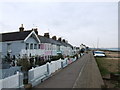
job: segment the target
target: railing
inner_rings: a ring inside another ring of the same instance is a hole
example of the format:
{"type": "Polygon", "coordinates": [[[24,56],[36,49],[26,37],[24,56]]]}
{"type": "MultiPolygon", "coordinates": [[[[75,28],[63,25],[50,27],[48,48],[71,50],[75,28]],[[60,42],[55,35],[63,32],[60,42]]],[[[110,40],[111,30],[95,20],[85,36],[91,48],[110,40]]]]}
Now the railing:
{"type": "Polygon", "coordinates": [[[55,50],[48,50],[36,49],[31,49],[33,50],[27,49],[29,50],[22,49],[20,53],[21,55],[22,57],[22,55],[27,54],[29,57],[30,53],[32,56],[39,55],[53,55],[53,56],[57,55],[57,51],[55,50]]]}
{"type": "Polygon", "coordinates": [[[21,55],[21,56],[25,54],[27,54],[29,57],[30,53],[32,56],[39,55],[44,55],[45,54],[45,50],[38,49],[28,50],[22,49],[20,53],[21,55]]]}
{"type": "Polygon", "coordinates": [[[6,78],[5,79],[1,79],[0,82],[0,90],[3,88],[19,88],[23,87],[23,74],[18,72],[16,72],[18,73],[14,75],[6,78]]]}

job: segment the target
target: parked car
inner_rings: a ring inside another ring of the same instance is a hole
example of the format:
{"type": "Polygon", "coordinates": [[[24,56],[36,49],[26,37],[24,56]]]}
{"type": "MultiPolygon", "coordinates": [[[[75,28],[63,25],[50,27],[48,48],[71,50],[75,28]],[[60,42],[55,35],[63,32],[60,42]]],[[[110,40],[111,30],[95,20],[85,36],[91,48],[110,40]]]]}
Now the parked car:
{"type": "Polygon", "coordinates": [[[105,52],[101,51],[94,51],[94,53],[93,53],[95,57],[97,56],[101,57],[105,57],[105,55],[106,57],[105,52]]]}

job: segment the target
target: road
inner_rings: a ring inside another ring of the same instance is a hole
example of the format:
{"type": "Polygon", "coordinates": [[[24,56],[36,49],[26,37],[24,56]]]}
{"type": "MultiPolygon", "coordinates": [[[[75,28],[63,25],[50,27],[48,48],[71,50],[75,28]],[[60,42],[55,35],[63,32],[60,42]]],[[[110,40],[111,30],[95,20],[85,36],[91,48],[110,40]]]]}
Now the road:
{"type": "Polygon", "coordinates": [[[35,87],[36,88],[100,88],[103,83],[102,79],[97,66],[94,58],[92,54],[90,53],[88,54],[86,54],[76,61],[69,65],[65,68],[60,70],[60,71],[52,75],[53,76],[49,78],[35,87]]]}

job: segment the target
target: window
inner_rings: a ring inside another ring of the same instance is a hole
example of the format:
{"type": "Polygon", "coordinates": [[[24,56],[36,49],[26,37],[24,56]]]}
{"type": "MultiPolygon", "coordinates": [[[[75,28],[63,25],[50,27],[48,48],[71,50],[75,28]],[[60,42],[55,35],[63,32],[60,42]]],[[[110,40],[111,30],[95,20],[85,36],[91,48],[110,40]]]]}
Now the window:
{"type": "Polygon", "coordinates": [[[38,49],[41,49],[41,45],[39,43],[38,45],[38,49]]]}
{"type": "Polygon", "coordinates": [[[34,49],[37,49],[37,44],[34,44],[34,49]]]}
{"type": "Polygon", "coordinates": [[[29,49],[29,43],[26,43],[26,50],[29,49]]]}
{"type": "Polygon", "coordinates": [[[44,44],[40,44],[40,49],[45,49],[44,44]]]}
{"type": "Polygon", "coordinates": [[[50,50],[50,45],[48,43],[48,50],[50,50]]]}
{"type": "Polygon", "coordinates": [[[11,52],[11,43],[7,43],[7,51],[10,52],[11,52]]]}
{"type": "Polygon", "coordinates": [[[33,49],[33,44],[30,44],[30,49],[33,49]]]}

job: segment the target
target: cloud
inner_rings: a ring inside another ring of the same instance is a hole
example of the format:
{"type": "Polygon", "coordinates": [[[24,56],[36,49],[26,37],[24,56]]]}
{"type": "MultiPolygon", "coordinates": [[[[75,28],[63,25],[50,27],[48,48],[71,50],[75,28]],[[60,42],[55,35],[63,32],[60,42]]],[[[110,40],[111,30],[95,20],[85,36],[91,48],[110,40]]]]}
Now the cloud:
{"type": "Polygon", "coordinates": [[[37,26],[40,30],[39,29],[39,34],[43,34],[43,33],[48,31],[52,34],[51,35],[61,36],[69,41],[71,44],[79,46],[82,43],[84,43],[91,46],[97,42],[97,38],[99,38],[101,42],[100,41],[100,46],[103,47],[112,47],[117,46],[117,39],[118,24],[117,19],[118,21],[117,14],[118,10],[117,3],[111,2],[104,2],[100,3],[90,2],[85,3],[81,2],[55,2],[49,3],[23,2],[19,3],[15,2],[11,2],[7,3],[2,3],[2,7],[1,5],[2,10],[0,13],[2,16],[0,27],[6,32],[12,30],[18,30],[18,26],[23,23],[26,29],[30,29],[34,26],[37,26]],[[110,43],[113,42],[115,43],[110,43]]]}

